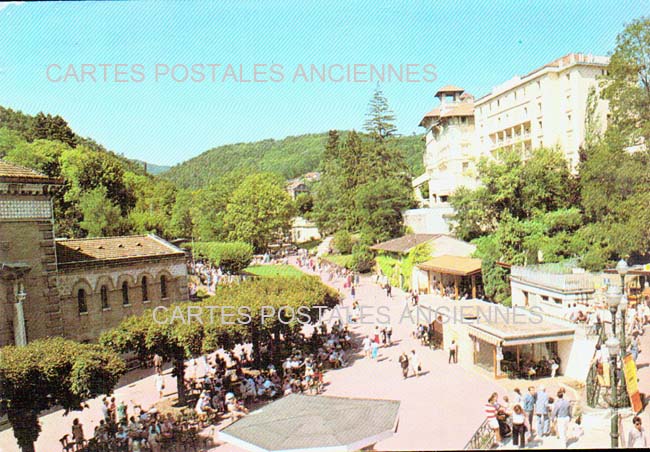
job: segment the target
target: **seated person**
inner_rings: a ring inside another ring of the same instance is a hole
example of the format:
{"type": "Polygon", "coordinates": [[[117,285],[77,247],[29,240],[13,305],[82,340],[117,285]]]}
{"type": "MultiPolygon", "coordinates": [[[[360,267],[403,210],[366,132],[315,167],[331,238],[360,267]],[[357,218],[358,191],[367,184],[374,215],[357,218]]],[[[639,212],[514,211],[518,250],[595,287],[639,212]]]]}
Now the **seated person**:
{"type": "Polygon", "coordinates": [[[229,399],[228,396],[226,401],[227,407],[227,411],[230,415],[233,422],[248,414],[248,409],[242,404],[233,395],[229,399]]]}

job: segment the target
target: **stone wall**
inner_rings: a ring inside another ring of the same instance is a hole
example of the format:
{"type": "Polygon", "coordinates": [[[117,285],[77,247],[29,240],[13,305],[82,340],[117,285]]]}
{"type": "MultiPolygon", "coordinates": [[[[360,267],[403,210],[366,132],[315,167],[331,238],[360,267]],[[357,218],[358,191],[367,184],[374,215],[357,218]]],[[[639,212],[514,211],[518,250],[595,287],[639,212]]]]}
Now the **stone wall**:
{"type": "Polygon", "coordinates": [[[68,338],[80,341],[93,341],[105,330],[118,325],[122,319],[132,315],[140,315],[146,310],[161,305],[168,306],[173,303],[188,300],[187,272],[185,258],[176,256],[165,258],[153,258],[116,264],[92,265],[77,264],[73,267],[59,269],[58,290],[60,295],[64,322],[66,326],[64,334],[68,338]],[[79,313],[78,294],[80,289],[84,290],[87,309],[85,313],[79,313]],[[103,309],[101,299],[101,286],[107,287],[108,307],[103,309]],[[167,297],[163,298],[161,292],[161,275],[166,277],[167,297]],[[128,304],[123,303],[122,285],[125,281],[128,286],[128,304]],[[143,300],[143,277],[146,277],[148,300],[143,300]]]}

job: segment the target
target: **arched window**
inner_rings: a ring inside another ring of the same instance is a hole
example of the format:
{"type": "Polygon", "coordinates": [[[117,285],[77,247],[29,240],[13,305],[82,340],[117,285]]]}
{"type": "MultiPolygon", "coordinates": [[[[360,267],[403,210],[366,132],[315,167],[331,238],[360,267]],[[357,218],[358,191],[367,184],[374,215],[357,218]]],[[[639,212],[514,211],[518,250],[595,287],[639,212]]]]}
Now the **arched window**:
{"type": "Polygon", "coordinates": [[[142,286],[141,284],[142,291],[142,301],[144,302],[149,300],[148,293],[148,280],[146,276],[142,276],[142,286]]]}
{"type": "Polygon", "coordinates": [[[129,305],[129,292],[128,283],[129,282],[125,281],[122,284],[121,289],[122,287],[122,293],[123,305],[129,305]]]}
{"type": "Polygon", "coordinates": [[[82,313],[86,313],[88,312],[86,300],[86,293],[84,289],[79,289],[77,293],[78,309],[80,314],[82,313]]]}
{"type": "Polygon", "coordinates": [[[160,286],[161,298],[164,299],[168,298],[167,283],[167,279],[165,275],[160,276],[160,286]]]}
{"type": "Polygon", "coordinates": [[[106,285],[102,285],[100,289],[100,293],[101,305],[102,309],[107,309],[109,308],[108,299],[108,290],[106,285]]]}

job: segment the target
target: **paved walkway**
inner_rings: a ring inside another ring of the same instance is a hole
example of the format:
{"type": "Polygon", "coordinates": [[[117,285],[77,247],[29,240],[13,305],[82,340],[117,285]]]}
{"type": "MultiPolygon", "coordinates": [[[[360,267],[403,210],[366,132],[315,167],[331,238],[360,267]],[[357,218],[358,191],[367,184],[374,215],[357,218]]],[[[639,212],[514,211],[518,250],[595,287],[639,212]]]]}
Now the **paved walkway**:
{"type": "MultiPolygon", "coordinates": [[[[357,351],[347,358],[352,362],[347,368],[328,371],[325,375],[325,395],[390,399],[401,400],[399,427],[394,436],[377,444],[376,450],[407,450],[462,449],[476,429],[484,420],[483,406],[490,392],[498,392],[501,396],[512,389],[512,384],[505,380],[496,381],[470,368],[447,364],[447,353],[422,347],[411,335],[416,326],[407,321],[398,322],[404,309],[406,295],[398,289],[393,289],[393,299],[388,299],[383,291],[368,278],[362,278],[356,297],[362,305],[375,307],[386,306],[384,313],[392,319],[394,346],[380,349],[379,358],[375,361],[364,357],[357,351]],[[422,375],[403,380],[397,359],[400,353],[416,349],[423,369],[422,375]]],[[[36,445],[37,452],[53,452],[59,450],[58,439],[70,430],[71,420],[77,417],[82,421],[87,438],[91,435],[101,416],[99,398],[89,401],[90,408],[80,412],[73,412],[65,417],[61,410],[41,417],[42,432],[36,445]]],[[[115,392],[117,400],[126,400],[130,412],[134,400],[146,409],[158,401],[151,370],[140,370],[127,376],[115,392]]],[[[609,443],[604,430],[607,420],[585,422],[584,429],[594,432],[571,447],[607,447],[609,443]]],[[[642,353],[639,358],[639,372],[642,392],[650,393],[650,334],[646,334],[642,341],[642,353]]],[[[12,432],[9,428],[0,433],[0,452],[18,452],[12,432]]],[[[203,432],[215,438],[217,445],[212,451],[225,452],[242,452],[239,448],[218,442],[218,430],[220,425],[203,432]]],[[[358,340],[374,329],[374,322],[368,324],[351,326],[351,330],[358,340]]],[[[169,397],[175,385],[167,369],[164,376],[169,397]]],[[[544,448],[558,447],[553,438],[545,439],[544,448]]],[[[351,306],[352,302],[348,291],[344,291],[346,296],[343,306],[351,306]]],[[[552,384],[545,384],[551,393],[558,389],[552,384]]],[[[342,290],[342,282],[335,281],[334,287],[342,290]]],[[[646,415],[645,425],[650,425],[646,415]]],[[[378,311],[368,310],[375,315],[378,311]]]]}

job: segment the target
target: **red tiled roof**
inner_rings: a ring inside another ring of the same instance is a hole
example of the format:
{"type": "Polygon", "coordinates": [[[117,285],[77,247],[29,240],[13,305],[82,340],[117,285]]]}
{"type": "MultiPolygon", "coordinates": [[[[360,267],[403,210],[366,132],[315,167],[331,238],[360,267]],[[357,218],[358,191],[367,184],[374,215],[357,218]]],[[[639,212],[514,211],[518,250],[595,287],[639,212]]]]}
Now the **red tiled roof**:
{"type": "Polygon", "coordinates": [[[449,117],[466,116],[474,116],[474,107],[472,102],[468,102],[466,103],[460,103],[456,106],[448,110],[441,114],[441,118],[449,117]]]}
{"type": "Polygon", "coordinates": [[[134,236],[56,240],[57,260],[59,264],[85,263],[90,262],[119,260],[132,258],[151,257],[174,255],[184,256],[183,251],[155,235],[138,235],[134,236]]]}
{"type": "Polygon", "coordinates": [[[63,180],[56,178],[52,178],[28,168],[10,163],[0,159],[0,182],[27,183],[59,184],[63,184],[63,180]]]}

